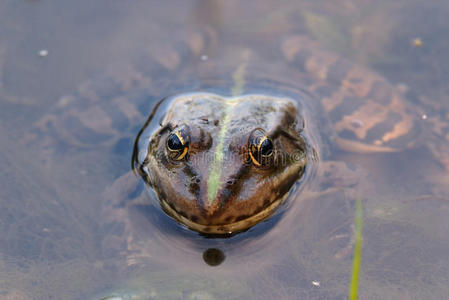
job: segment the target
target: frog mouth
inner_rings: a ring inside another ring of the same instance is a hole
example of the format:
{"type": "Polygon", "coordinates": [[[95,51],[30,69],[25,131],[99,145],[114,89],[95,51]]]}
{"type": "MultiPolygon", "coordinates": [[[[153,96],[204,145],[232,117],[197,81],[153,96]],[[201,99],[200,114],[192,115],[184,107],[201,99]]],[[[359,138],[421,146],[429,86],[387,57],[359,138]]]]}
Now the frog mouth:
{"type": "Polygon", "coordinates": [[[289,193],[285,193],[281,198],[277,199],[259,212],[245,219],[226,224],[209,224],[211,225],[197,223],[180,214],[171,206],[167,202],[163,200],[160,201],[161,207],[165,212],[179,223],[186,226],[190,229],[205,235],[210,235],[227,236],[242,232],[267,219],[275,212],[280,205],[284,203],[289,193]]]}

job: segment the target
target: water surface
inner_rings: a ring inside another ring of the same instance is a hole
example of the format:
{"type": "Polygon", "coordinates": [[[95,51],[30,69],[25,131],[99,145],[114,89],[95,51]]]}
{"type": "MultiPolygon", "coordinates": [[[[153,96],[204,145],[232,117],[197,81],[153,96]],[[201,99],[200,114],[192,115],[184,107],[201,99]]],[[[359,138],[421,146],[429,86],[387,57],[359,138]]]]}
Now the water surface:
{"type": "MultiPolygon", "coordinates": [[[[6,299],[95,299],[116,295],[124,298],[139,295],[144,299],[344,299],[348,293],[351,271],[351,249],[345,253],[338,252],[350,238],[337,235],[350,234],[354,205],[347,190],[315,196],[315,209],[292,222],[289,214],[267,229],[261,226],[232,240],[206,239],[181,229],[154,206],[142,215],[137,207],[130,210],[142,236],[140,253],[134,257],[115,251],[110,235],[116,228],[107,228],[103,219],[105,190],[130,169],[132,141],[125,141],[120,150],[114,146],[74,150],[53,155],[46,155],[46,149],[28,144],[26,140],[36,123],[54,109],[60,99],[74,94],[89,82],[95,84],[115,65],[136,63],[136,58],[148,56],[161,46],[173,46],[189,32],[210,27],[216,31],[221,44],[230,47],[216,50],[217,56],[229,59],[243,47],[256,52],[276,48],[282,38],[292,34],[306,35],[326,49],[379,73],[404,93],[427,136],[417,135],[416,147],[392,154],[356,154],[340,150],[331,143],[327,159],[346,162],[364,174],[365,184],[358,186],[364,209],[363,249],[360,288],[360,299],[443,299],[449,292],[449,208],[448,204],[449,180],[447,151],[449,147],[449,107],[448,90],[449,70],[447,29],[449,6],[445,1],[378,1],[348,0],[335,4],[331,1],[222,1],[127,1],[7,1],[0,3],[0,163],[0,296],[6,299]],[[223,252],[206,252],[211,247],[223,252]]],[[[154,93],[163,97],[166,91],[162,88],[154,93]]],[[[130,134],[136,134],[141,123],[130,134]]]]}

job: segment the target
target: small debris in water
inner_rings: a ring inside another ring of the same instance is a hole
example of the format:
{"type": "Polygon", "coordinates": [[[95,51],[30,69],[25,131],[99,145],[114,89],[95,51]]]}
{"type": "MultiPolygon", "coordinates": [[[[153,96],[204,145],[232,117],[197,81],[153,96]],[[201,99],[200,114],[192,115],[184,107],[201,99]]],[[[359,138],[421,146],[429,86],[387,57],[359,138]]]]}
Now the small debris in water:
{"type": "MultiPolygon", "coordinates": [[[[213,295],[206,291],[196,291],[192,293],[186,298],[189,299],[206,300],[211,300],[216,298],[213,295]]],[[[152,299],[151,297],[150,299],[152,299]]]]}
{"type": "Polygon", "coordinates": [[[39,54],[40,57],[44,57],[48,56],[49,52],[47,51],[49,50],[44,49],[40,50],[38,54],[39,54]]]}
{"type": "Polygon", "coordinates": [[[425,114],[424,114],[420,117],[424,120],[428,119],[427,118],[427,115],[425,114]]]}
{"type": "Polygon", "coordinates": [[[419,38],[414,38],[412,42],[413,46],[416,47],[421,47],[423,44],[421,39],[419,38]]]}
{"type": "Polygon", "coordinates": [[[320,282],[318,281],[312,281],[312,284],[317,287],[319,287],[320,286],[320,282]]]}
{"type": "Polygon", "coordinates": [[[408,92],[409,90],[409,86],[407,84],[403,83],[398,83],[396,86],[396,88],[399,92],[404,94],[408,92]]]}
{"type": "Polygon", "coordinates": [[[363,121],[362,121],[358,119],[352,119],[350,122],[353,127],[358,128],[362,127],[364,125],[363,121]]]}
{"type": "Polygon", "coordinates": [[[208,60],[208,56],[206,55],[201,55],[200,59],[203,61],[204,61],[208,60]]]}

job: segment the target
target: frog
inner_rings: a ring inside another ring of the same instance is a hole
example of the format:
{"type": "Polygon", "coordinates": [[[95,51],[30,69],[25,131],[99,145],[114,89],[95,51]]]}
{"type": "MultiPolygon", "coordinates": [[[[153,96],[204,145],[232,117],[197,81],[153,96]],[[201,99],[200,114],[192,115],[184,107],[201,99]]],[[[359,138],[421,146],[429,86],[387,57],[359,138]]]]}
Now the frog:
{"type": "MultiPolygon", "coordinates": [[[[198,251],[218,245],[231,253],[238,243],[246,245],[248,253],[270,247],[268,240],[283,240],[276,228],[292,228],[317,203],[329,196],[339,199],[347,206],[347,216],[341,229],[329,228],[328,240],[336,245],[335,258],[340,259],[349,255],[353,246],[352,219],[353,200],[362,192],[369,192],[366,170],[332,159],[332,149],[359,154],[382,153],[397,153],[417,146],[421,137],[419,113],[407,102],[402,92],[380,75],[321,47],[318,42],[304,35],[284,36],[267,55],[240,45],[219,45],[218,34],[211,29],[188,36],[173,46],[152,53],[143,64],[120,66],[98,79],[93,79],[83,85],[73,95],[61,98],[54,110],[37,122],[29,139],[39,150],[43,164],[52,164],[79,151],[119,151],[132,152],[132,170],[125,170],[103,194],[101,221],[111,233],[104,236],[101,244],[106,254],[125,258],[125,268],[141,266],[162,253],[175,255],[183,247],[186,255],[197,255],[198,251]],[[256,232],[258,241],[250,238],[256,232]],[[173,220],[168,222],[163,211],[173,220]],[[268,67],[260,66],[262,60],[268,67]]],[[[274,262],[264,260],[255,270],[274,262]]],[[[173,266],[173,262],[164,261],[165,265],[173,266]]]]}
{"type": "Polygon", "coordinates": [[[287,98],[278,98],[255,94],[227,98],[211,93],[180,94],[170,99],[163,99],[168,103],[168,110],[164,116],[158,129],[151,133],[147,129],[154,128],[154,117],[149,120],[145,129],[137,139],[135,168],[156,193],[163,209],[177,221],[200,233],[211,234],[231,234],[245,230],[269,217],[285,199],[294,183],[300,180],[306,170],[307,160],[313,159],[313,149],[303,136],[303,119],[300,117],[296,102],[287,98]]]}

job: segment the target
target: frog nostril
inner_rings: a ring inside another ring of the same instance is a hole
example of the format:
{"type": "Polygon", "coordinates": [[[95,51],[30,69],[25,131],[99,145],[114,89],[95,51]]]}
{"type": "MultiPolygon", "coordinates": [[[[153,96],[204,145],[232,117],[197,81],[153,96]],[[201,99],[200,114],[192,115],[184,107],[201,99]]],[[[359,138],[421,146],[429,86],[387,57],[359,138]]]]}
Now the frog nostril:
{"type": "Polygon", "coordinates": [[[235,184],[236,182],[236,180],[234,179],[230,179],[226,182],[228,186],[231,186],[235,184]]]}

